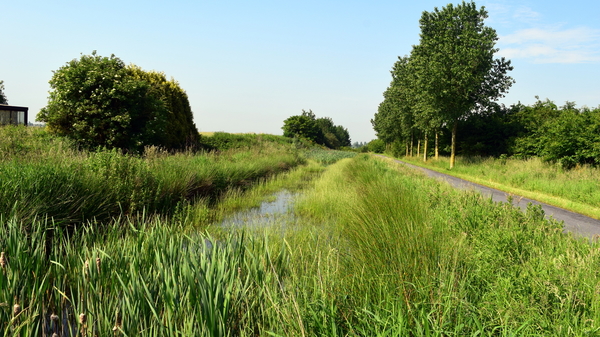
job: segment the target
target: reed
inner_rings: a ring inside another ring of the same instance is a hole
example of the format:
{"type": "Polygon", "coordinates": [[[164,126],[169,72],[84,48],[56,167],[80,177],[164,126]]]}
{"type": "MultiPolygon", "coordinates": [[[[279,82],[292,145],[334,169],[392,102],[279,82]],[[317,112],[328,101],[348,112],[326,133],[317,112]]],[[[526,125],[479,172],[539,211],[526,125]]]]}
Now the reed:
{"type": "MultiPolygon", "coordinates": [[[[596,335],[600,330],[599,270],[591,267],[600,264],[599,244],[562,234],[561,224],[544,219],[541,208],[531,207],[524,213],[507,204],[496,204],[472,192],[458,191],[409,169],[360,154],[326,167],[314,163],[225,194],[211,202],[201,198],[196,204],[177,205],[169,215],[145,213],[105,221],[90,219],[82,226],[68,230],[49,217],[35,216],[27,220],[14,216],[0,216],[0,251],[6,262],[0,270],[0,333],[5,336],[85,335],[93,336],[431,336],[596,335]],[[294,221],[280,226],[242,229],[198,228],[197,221],[254,205],[270,192],[282,187],[301,189],[301,195],[295,203],[294,221]]],[[[152,172],[152,165],[177,167],[181,161],[223,161],[226,166],[245,162],[254,157],[238,151],[213,158],[181,154],[180,159],[155,152],[152,160],[139,159],[152,172]]]]}
{"type": "Polygon", "coordinates": [[[71,227],[83,224],[88,220],[97,220],[99,224],[115,217],[136,215],[141,212],[169,215],[181,204],[194,203],[198,200],[214,201],[229,189],[244,189],[259,181],[286,171],[304,162],[295,149],[283,144],[256,141],[258,145],[252,148],[227,150],[219,153],[187,153],[168,154],[154,148],[149,148],[145,156],[133,156],[120,153],[115,150],[98,150],[94,152],[74,151],[65,140],[53,138],[42,130],[13,127],[2,127],[0,133],[9,134],[5,139],[0,138],[0,147],[11,149],[0,160],[0,215],[11,216],[29,223],[35,218],[48,216],[58,224],[71,227]]]}

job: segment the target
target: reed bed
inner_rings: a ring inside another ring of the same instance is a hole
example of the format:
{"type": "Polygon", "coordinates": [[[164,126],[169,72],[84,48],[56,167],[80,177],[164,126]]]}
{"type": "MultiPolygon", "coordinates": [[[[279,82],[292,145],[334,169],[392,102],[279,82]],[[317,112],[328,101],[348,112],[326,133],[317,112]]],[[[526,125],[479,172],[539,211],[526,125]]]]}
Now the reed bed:
{"type": "Polygon", "coordinates": [[[170,154],[150,147],[143,156],[134,156],[112,151],[99,149],[93,152],[78,151],[63,139],[53,138],[42,130],[20,127],[1,127],[0,132],[0,148],[7,149],[0,161],[0,215],[13,217],[28,222],[37,217],[51,217],[57,225],[74,226],[93,219],[100,223],[115,217],[132,215],[142,212],[168,215],[182,205],[204,199],[213,202],[221,195],[232,188],[244,189],[260,180],[270,177],[303,163],[304,159],[293,148],[272,142],[257,143],[253,148],[237,149],[206,153],[184,153],[170,154]]]}
{"type": "Polygon", "coordinates": [[[272,279],[260,271],[267,268],[269,275],[281,268],[270,258],[279,256],[258,241],[245,238],[243,234],[232,234],[219,240],[202,233],[182,235],[181,229],[154,219],[147,222],[145,227],[140,224],[118,223],[100,233],[96,233],[93,226],[76,236],[56,235],[50,256],[44,250],[47,222],[34,222],[25,241],[23,229],[14,219],[2,224],[4,234],[0,244],[8,263],[3,267],[0,277],[0,330],[4,336],[37,336],[57,334],[61,336],[136,336],[224,336],[233,334],[241,324],[250,325],[243,307],[251,307],[258,298],[252,294],[272,279]],[[138,227],[123,238],[122,226],[138,227]]]}

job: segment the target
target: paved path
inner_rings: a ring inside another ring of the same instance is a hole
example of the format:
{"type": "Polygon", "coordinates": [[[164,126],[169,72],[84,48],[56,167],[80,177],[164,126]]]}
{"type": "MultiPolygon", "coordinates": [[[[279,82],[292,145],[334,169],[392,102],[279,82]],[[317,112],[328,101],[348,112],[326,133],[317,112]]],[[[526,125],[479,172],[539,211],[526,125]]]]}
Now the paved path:
{"type": "Polygon", "coordinates": [[[529,203],[541,206],[545,213],[547,218],[552,217],[557,220],[564,222],[564,231],[573,233],[580,236],[591,238],[595,235],[600,235],[600,221],[583,215],[537,201],[485,186],[468,181],[445,174],[417,166],[398,160],[394,159],[396,162],[415,169],[421,170],[427,175],[434,178],[446,181],[452,186],[460,189],[480,191],[482,195],[489,197],[496,202],[507,202],[507,196],[512,195],[513,199],[513,205],[525,210],[529,203]]]}

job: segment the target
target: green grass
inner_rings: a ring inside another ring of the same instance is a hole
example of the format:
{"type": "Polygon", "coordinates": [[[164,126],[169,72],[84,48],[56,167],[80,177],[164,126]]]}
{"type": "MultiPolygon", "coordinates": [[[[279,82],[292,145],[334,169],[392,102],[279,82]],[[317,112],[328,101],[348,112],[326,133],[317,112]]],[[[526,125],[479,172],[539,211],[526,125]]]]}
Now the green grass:
{"type": "Polygon", "coordinates": [[[234,134],[223,132],[207,132],[201,134],[201,142],[203,147],[212,150],[225,150],[239,148],[251,148],[257,146],[259,146],[265,142],[291,146],[295,142],[290,138],[281,136],[266,134],[234,134]]]}
{"type": "Polygon", "coordinates": [[[450,171],[448,158],[442,157],[438,160],[430,159],[425,163],[417,158],[403,157],[402,159],[416,165],[421,166],[495,188],[553,205],[595,218],[600,220],[600,169],[587,166],[579,166],[570,170],[566,170],[554,164],[546,163],[537,158],[525,160],[513,159],[479,158],[481,157],[467,158],[457,157],[456,166],[450,171]]]}
{"type": "MultiPolygon", "coordinates": [[[[102,222],[91,220],[70,232],[42,217],[23,222],[13,215],[0,217],[0,250],[9,259],[6,267],[0,269],[0,333],[5,336],[43,336],[56,332],[51,314],[59,315],[59,331],[77,331],[79,336],[514,336],[595,335],[600,334],[600,270],[600,244],[566,236],[558,223],[544,219],[541,208],[531,207],[524,213],[506,204],[496,204],[471,192],[458,191],[414,171],[363,154],[327,166],[315,161],[245,187],[231,188],[211,202],[203,198],[194,204],[176,205],[168,215],[143,213],[102,222]],[[280,188],[292,189],[300,194],[295,203],[293,223],[237,230],[198,226],[229,213],[256,205],[280,188]],[[79,314],[85,314],[86,323],[79,323],[79,314]],[[14,305],[19,304],[20,311],[15,315],[14,305]]],[[[154,152],[144,162],[178,172],[165,180],[184,175],[175,169],[180,162],[220,160],[232,165],[251,161],[255,156],[233,151],[220,158],[195,157],[188,159],[154,152]]],[[[74,152],[84,162],[90,157],[74,152]]]]}
{"type": "Polygon", "coordinates": [[[357,152],[347,151],[341,151],[325,149],[316,147],[310,149],[306,151],[305,156],[309,159],[313,160],[324,165],[329,165],[335,163],[340,160],[346,158],[351,158],[357,155],[357,152]]]}
{"type": "Polygon", "coordinates": [[[244,189],[262,180],[286,171],[305,162],[297,151],[288,145],[283,145],[276,142],[255,140],[253,148],[223,150],[218,153],[184,153],[170,154],[150,147],[143,156],[132,156],[113,151],[99,149],[94,152],[77,151],[65,140],[51,137],[42,130],[22,127],[1,127],[0,132],[0,148],[7,149],[0,161],[0,216],[13,216],[23,221],[29,222],[36,218],[49,217],[57,224],[75,226],[94,219],[100,223],[121,216],[129,216],[144,212],[169,215],[178,207],[201,200],[212,202],[231,189],[244,189]]]}
{"type": "Polygon", "coordinates": [[[335,315],[349,335],[447,336],[452,335],[582,335],[598,333],[598,288],[600,272],[589,266],[599,262],[598,245],[562,234],[560,225],[544,219],[541,209],[531,206],[525,214],[507,204],[497,205],[473,193],[461,192],[402,167],[392,170],[384,164],[362,156],[350,162],[343,162],[327,172],[298,205],[298,211],[313,218],[319,226],[331,227],[329,243],[339,252],[338,271],[332,276],[329,303],[337,305],[335,315]]]}

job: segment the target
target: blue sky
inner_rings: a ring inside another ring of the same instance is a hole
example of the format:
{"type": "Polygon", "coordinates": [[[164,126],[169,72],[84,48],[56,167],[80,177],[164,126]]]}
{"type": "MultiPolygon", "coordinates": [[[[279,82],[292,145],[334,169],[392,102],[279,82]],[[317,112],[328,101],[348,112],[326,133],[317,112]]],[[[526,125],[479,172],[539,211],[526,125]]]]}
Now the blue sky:
{"type": "MultiPolygon", "coordinates": [[[[29,107],[33,115],[46,105],[52,72],[73,59],[96,50],[102,56],[115,55],[127,63],[133,63],[147,70],[161,71],[177,80],[188,94],[198,129],[204,131],[248,132],[282,134],[283,119],[310,109],[319,117],[331,117],[335,123],[348,128],[353,141],[368,141],[375,138],[370,122],[391,79],[389,72],[397,57],[409,54],[412,46],[419,43],[419,19],[423,11],[445,6],[448,1],[305,1],[127,1],[66,1],[0,0],[4,23],[0,49],[0,79],[5,81],[5,92],[10,104],[29,107]]],[[[515,68],[510,75],[517,81],[502,102],[532,104],[537,96],[551,99],[560,105],[572,100],[580,106],[598,107],[600,102],[600,3],[596,0],[572,0],[568,2],[487,0],[475,2],[479,6],[485,6],[490,16],[485,23],[498,31],[498,55],[510,58],[515,68]]]]}

